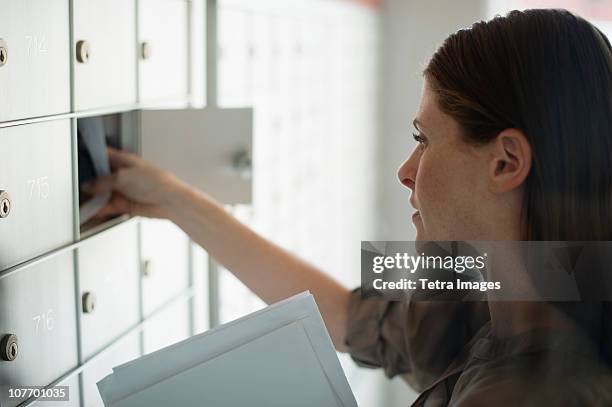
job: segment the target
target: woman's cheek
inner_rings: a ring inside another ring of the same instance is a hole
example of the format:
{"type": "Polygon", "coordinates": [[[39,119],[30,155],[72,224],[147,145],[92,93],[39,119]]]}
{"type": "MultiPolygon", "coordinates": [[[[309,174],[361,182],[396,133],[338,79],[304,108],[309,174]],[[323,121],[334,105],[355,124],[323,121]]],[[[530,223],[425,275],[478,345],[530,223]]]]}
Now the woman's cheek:
{"type": "Polygon", "coordinates": [[[438,171],[435,164],[435,160],[433,160],[431,155],[427,154],[423,154],[420,160],[416,180],[416,186],[417,196],[419,200],[419,205],[431,204],[430,200],[432,199],[433,191],[437,188],[438,180],[438,171]]]}
{"type": "Polygon", "coordinates": [[[453,185],[447,185],[449,178],[448,173],[446,176],[446,167],[443,159],[436,160],[433,155],[424,154],[420,163],[416,181],[416,195],[422,220],[431,227],[435,227],[436,221],[442,221],[449,209],[444,206],[452,204],[451,193],[453,185]]]}

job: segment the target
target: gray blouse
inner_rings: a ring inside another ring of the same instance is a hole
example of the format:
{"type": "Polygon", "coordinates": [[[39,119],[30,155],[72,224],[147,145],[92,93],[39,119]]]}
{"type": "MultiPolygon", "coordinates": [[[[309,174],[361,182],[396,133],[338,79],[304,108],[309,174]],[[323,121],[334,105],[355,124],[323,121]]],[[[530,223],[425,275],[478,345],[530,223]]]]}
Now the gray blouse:
{"type": "Polygon", "coordinates": [[[362,299],[360,290],[356,289],[351,294],[349,309],[346,344],[353,359],[361,366],[383,368],[389,378],[400,374],[420,395],[412,406],[543,406],[612,406],[612,369],[604,363],[592,341],[577,330],[535,330],[500,339],[492,335],[487,301],[390,301],[379,299],[362,299]]]}

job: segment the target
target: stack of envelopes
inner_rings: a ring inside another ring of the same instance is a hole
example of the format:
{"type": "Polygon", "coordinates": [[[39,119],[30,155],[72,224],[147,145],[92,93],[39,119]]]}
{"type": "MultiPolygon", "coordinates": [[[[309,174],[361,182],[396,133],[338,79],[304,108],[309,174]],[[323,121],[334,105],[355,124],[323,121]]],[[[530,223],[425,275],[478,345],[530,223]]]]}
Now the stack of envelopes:
{"type": "Polygon", "coordinates": [[[114,368],[112,373],[97,384],[105,406],[210,406],[295,407],[358,406],[340,364],[313,297],[310,293],[304,292],[241,318],[114,368]]]}

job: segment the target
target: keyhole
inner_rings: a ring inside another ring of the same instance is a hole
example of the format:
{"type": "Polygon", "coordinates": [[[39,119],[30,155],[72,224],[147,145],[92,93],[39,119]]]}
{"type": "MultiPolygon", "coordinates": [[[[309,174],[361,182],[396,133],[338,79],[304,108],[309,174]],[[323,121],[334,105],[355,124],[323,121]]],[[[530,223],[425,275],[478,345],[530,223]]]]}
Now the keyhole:
{"type": "Polygon", "coordinates": [[[2,214],[6,215],[9,211],[9,205],[7,201],[6,200],[2,202],[2,214]]]}
{"type": "Polygon", "coordinates": [[[11,344],[10,351],[10,355],[13,360],[16,357],[17,353],[17,348],[15,344],[11,344]]]}
{"type": "Polygon", "coordinates": [[[6,59],[6,52],[4,48],[0,48],[0,63],[4,63],[6,59]]]}

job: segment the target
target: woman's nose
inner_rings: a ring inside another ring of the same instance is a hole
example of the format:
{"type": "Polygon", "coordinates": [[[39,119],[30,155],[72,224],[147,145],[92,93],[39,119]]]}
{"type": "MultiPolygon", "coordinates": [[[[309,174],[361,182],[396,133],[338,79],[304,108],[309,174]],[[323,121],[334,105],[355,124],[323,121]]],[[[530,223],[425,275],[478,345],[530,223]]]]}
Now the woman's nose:
{"type": "Polygon", "coordinates": [[[416,177],[418,166],[418,153],[415,149],[409,158],[399,167],[398,172],[398,178],[401,184],[410,189],[414,191],[416,177]]]}

